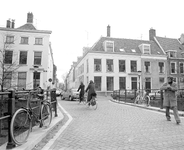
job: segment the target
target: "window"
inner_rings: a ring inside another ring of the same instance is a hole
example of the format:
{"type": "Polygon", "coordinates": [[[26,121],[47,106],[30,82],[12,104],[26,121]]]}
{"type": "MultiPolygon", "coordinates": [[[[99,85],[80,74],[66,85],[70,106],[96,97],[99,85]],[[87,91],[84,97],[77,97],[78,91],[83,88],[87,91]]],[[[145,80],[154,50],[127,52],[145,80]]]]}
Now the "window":
{"type": "Polygon", "coordinates": [[[35,45],[42,45],[43,43],[43,38],[35,38],[35,45]]]}
{"type": "Polygon", "coordinates": [[[114,42],[112,41],[105,41],[105,51],[110,52],[114,52],[114,42]]]}
{"type": "Polygon", "coordinates": [[[101,59],[94,59],[94,71],[96,72],[100,72],[101,70],[101,59]]]}
{"type": "Polygon", "coordinates": [[[176,58],[176,52],[172,51],[170,51],[169,57],[172,58],[176,58]]]}
{"type": "Polygon", "coordinates": [[[7,89],[11,87],[12,73],[13,72],[4,72],[4,81],[3,82],[4,88],[8,88],[7,89]]]}
{"type": "Polygon", "coordinates": [[[125,66],[125,60],[119,60],[119,72],[125,72],[126,70],[126,66],[125,68],[126,64],[125,66]]]}
{"type": "Polygon", "coordinates": [[[171,70],[171,74],[175,74],[176,72],[176,63],[175,62],[171,62],[170,66],[171,70]]]}
{"type": "Polygon", "coordinates": [[[34,65],[41,65],[41,60],[42,52],[34,52],[34,65]]]}
{"type": "Polygon", "coordinates": [[[184,77],[180,77],[180,82],[183,83],[184,83],[184,77]]]}
{"type": "Polygon", "coordinates": [[[151,89],[151,78],[150,77],[146,77],[145,80],[145,89],[151,89]]]}
{"type": "Polygon", "coordinates": [[[144,62],[145,69],[145,73],[150,73],[150,62],[146,62],[148,61],[144,62]]]}
{"type": "Polygon", "coordinates": [[[112,59],[108,59],[106,60],[107,68],[107,72],[113,72],[113,60],[112,59]]]}
{"type": "Polygon", "coordinates": [[[160,83],[164,83],[164,77],[160,77],[159,80],[160,83]]]}
{"type": "Polygon", "coordinates": [[[87,74],[89,72],[89,68],[88,59],[86,60],[87,68],[87,74]]]}
{"type": "Polygon", "coordinates": [[[14,43],[14,36],[6,36],[6,42],[7,44],[11,44],[14,43]]]}
{"type": "Polygon", "coordinates": [[[131,72],[137,72],[137,62],[135,61],[131,61],[131,72]]]}
{"type": "Polygon", "coordinates": [[[158,67],[159,65],[159,73],[164,73],[164,62],[159,62],[158,67]]]}
{"type": "Polygon", "coordinates": [[[26,72],[18,72],[18,89],[22,89],[22,88],[26,89],[26,72]]]}
{"type": "Polygon", "coordinates": [[[173,77],[173,82],[177,82],[177,78],[175,77],[173,77]]]}
{"type": "Polygon", "coordinates": [[[7,64],[12,64],[12,61],[13,57],[12,59],[13,55],[13,51],[7,50],[5,50],[5,54],[4,63],[7,64]]]}
{"type": "Polygon", "coordinates": [[[184,73],[184,63],[180,62],[182,63],[179,63],[180,67],[180,73],[184,73]]]}
{"type": "Polygon", "coordinates": [[[27,64],[27,51],[20,51],[20,53],[19,64],[27,64]]]}
{"type": "Polygon", "coordinates": [[[120,90],[125,89],[126,89],[126,77],[119,77],[119,86],[120,90]]]}
{"type": "Polygon", "coordinates": [[[28,44],[28,37],[21,37],[21,42],[19,43],[24,44],[28,44]]]}
{"type": "Polygon", "coordinates": [[[132,89],[133,90],[137,90],[137,77],[131,77],[132,89]]]}
{"type": "Polygon", "coordinates": [[[37,86],[38,85],[40,85],[40,72],[33,72],[33,84],[34,82],[33,86],[34,90],[37,86]]]}
{"type": "Polygon", "coordinates": [[[143,53],[146,54],[150,54],[150,45],[143,45],[143,53]]]}
{"type": "Polygon", "coordinates": [[[96,76],[94,77],[95,89],[97,91],[101,91],[101,77],[100,76],[96,76]]]}
{"type": "Polygon", "coordinates": [[[114,89],[114,84],[113,77],[107,77],[107,91],[113,91],[114,89]]]}
{"type": "Polygon", "coordinates": [[[176,51],[167,51],[166,54],[167,54],[169,58],[176,58],[176,51]]]}
{"type": "Polygon", "coordinates": [[[89,83],[89,79],[87,75],[86,79],[87,85],[89,83]]]}

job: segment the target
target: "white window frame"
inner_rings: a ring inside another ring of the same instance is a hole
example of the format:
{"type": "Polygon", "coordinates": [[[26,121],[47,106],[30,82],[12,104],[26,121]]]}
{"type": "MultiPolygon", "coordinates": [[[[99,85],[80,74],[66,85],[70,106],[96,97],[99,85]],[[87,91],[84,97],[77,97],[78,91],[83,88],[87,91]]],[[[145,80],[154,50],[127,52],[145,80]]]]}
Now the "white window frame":
{"type": "Polygon", "coordinates": [[[114,41],[105,41],[104,47],[105,45],[105,51],[108,52],[110,51],[107,51],[107,43],[109,43],[113,44],[113,48],[112,52],[114,52],[114,41]]]}
{"type": "Polygon", "coordinates": [[[178,72],[176,71],[177,67],[176,62],[171,62],[170,63],[170,68],[171,74],[176,74],[178,72]],[[171,67],[171,63],[172,65],[174,63],[175,65],[175,72],[173,73],[171,69],[173,69],[171,67]]]}
{"type": "Polygon", "coordinates": [[[169,50],[167,51],[166,52],[168,57],[171,58],[176,58],[177,51],[175,50],[169,50]],[[171,52],[174,52],[174,57],[171,57],[171,52]]]}
{"type": "Polygon", "coordinates": [[[179,65],[179,70],[181,74],[184,74],[184,62],[180,62],[179,65]],[[183,72],[181,72],[180,65],[181,64],[183,64],[183,72]]]}
{"type": "Polygon", "coordinates": [[[150,44],[143,44],[143,54],[150,54],[150,44]],[[147,47],[147,48],[146,49],[146,47],[147,47]]]}
{"type": "Polygon", "coordinates": [[[144,70],[145,68],[144,72],[147,73],[151,73],[151,63],[150,61],[144,61],[144,70]],[[146,72],[146,67],[145,63],[148,62],[150,65],[148,67],[148,72],[146,72]]]}
{"type": "Polygon", "coordinates": [[[165,63],[163,62],[158,62],[158,66],[159,72],[160,74],[164,74],[165,72],[165,63]],[[160,68],[159,63],[163,63],[164,64],[163,68],[163,72],[160,72],[160,68]]]}

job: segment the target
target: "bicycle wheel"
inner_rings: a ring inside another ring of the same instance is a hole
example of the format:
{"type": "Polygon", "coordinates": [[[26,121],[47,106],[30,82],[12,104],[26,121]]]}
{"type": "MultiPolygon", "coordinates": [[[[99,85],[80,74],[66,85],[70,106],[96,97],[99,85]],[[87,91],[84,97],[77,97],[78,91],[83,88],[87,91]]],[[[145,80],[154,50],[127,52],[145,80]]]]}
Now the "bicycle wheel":
{"type": "Polygon", "coordinates": [[[94,98],[91,102],[91,107],[95,110],[96,110],[98,105],[96,99],[94,98]]]}
{"type": "Polygon", "coordinates": [[[17,145],[21,145],[21,144],[25,143],[30,133],[32,127],[31,118],[29,113],[26,109],[22,108],[21,108],[17,110],[14,114],[11,121],[10,128],[10,133],[13,140],[17,145]]]}
{"type": "Polygon", "coordinates": [[[49,104],[44,103],[43,105],[42,103],[41,112],[41,122],[43,126],[44,127],[48,127],[50,124],[52,120],[52,113],[51,108],[49,104]]]}

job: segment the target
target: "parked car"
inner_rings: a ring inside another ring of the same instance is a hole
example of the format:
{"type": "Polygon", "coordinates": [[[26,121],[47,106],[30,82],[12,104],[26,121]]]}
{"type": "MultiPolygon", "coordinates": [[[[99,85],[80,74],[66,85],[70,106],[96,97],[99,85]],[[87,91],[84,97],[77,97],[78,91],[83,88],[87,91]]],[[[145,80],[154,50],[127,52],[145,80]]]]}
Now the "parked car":
{"type": "Polygon", "coordinates": [[[79,99],[79,92],[77,92],[77,89],[71,89],[67,91],[66,91],[61,94],[61,98],[63,101],[63,99],[72,101],[75,100],[79,99]]]}
{"type": "Polygon", "coordinates": [[[56,89],[56,94],[57,98],[58,96],[62,96],[61,95],[62,90],[58,89],[56,89]]]}
{"type": "Polygon", "coordinates": [[[71,89],[71,93],[70,97],[71,95],[70,100],[74,100],[79,99],[79,91],[78,93],[77,89],[71,89]]]}
{"type": "Polygon", "coordinates": [[[151,100],[160,99],[161,98],[161,94],[160,90],[155,90],[157,91],[153,91],[150,93],[149,94],[151,100]]]}

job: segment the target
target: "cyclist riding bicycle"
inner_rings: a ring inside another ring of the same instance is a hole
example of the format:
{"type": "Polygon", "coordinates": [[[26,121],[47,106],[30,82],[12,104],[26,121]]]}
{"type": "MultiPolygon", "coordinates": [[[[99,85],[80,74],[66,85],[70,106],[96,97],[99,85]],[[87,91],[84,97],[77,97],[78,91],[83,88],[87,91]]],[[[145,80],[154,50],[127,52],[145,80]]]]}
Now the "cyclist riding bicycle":
{"type": "Polygon", "coordinates": [[[86,90],[84,91],[88,92],[87,101],[87,102],[89,106],[91,104],[89,103],[92,98],[92,96],[96,96],[96,94],[94,86],[94,83],[91,79],[90,82],[86,90]]]}

